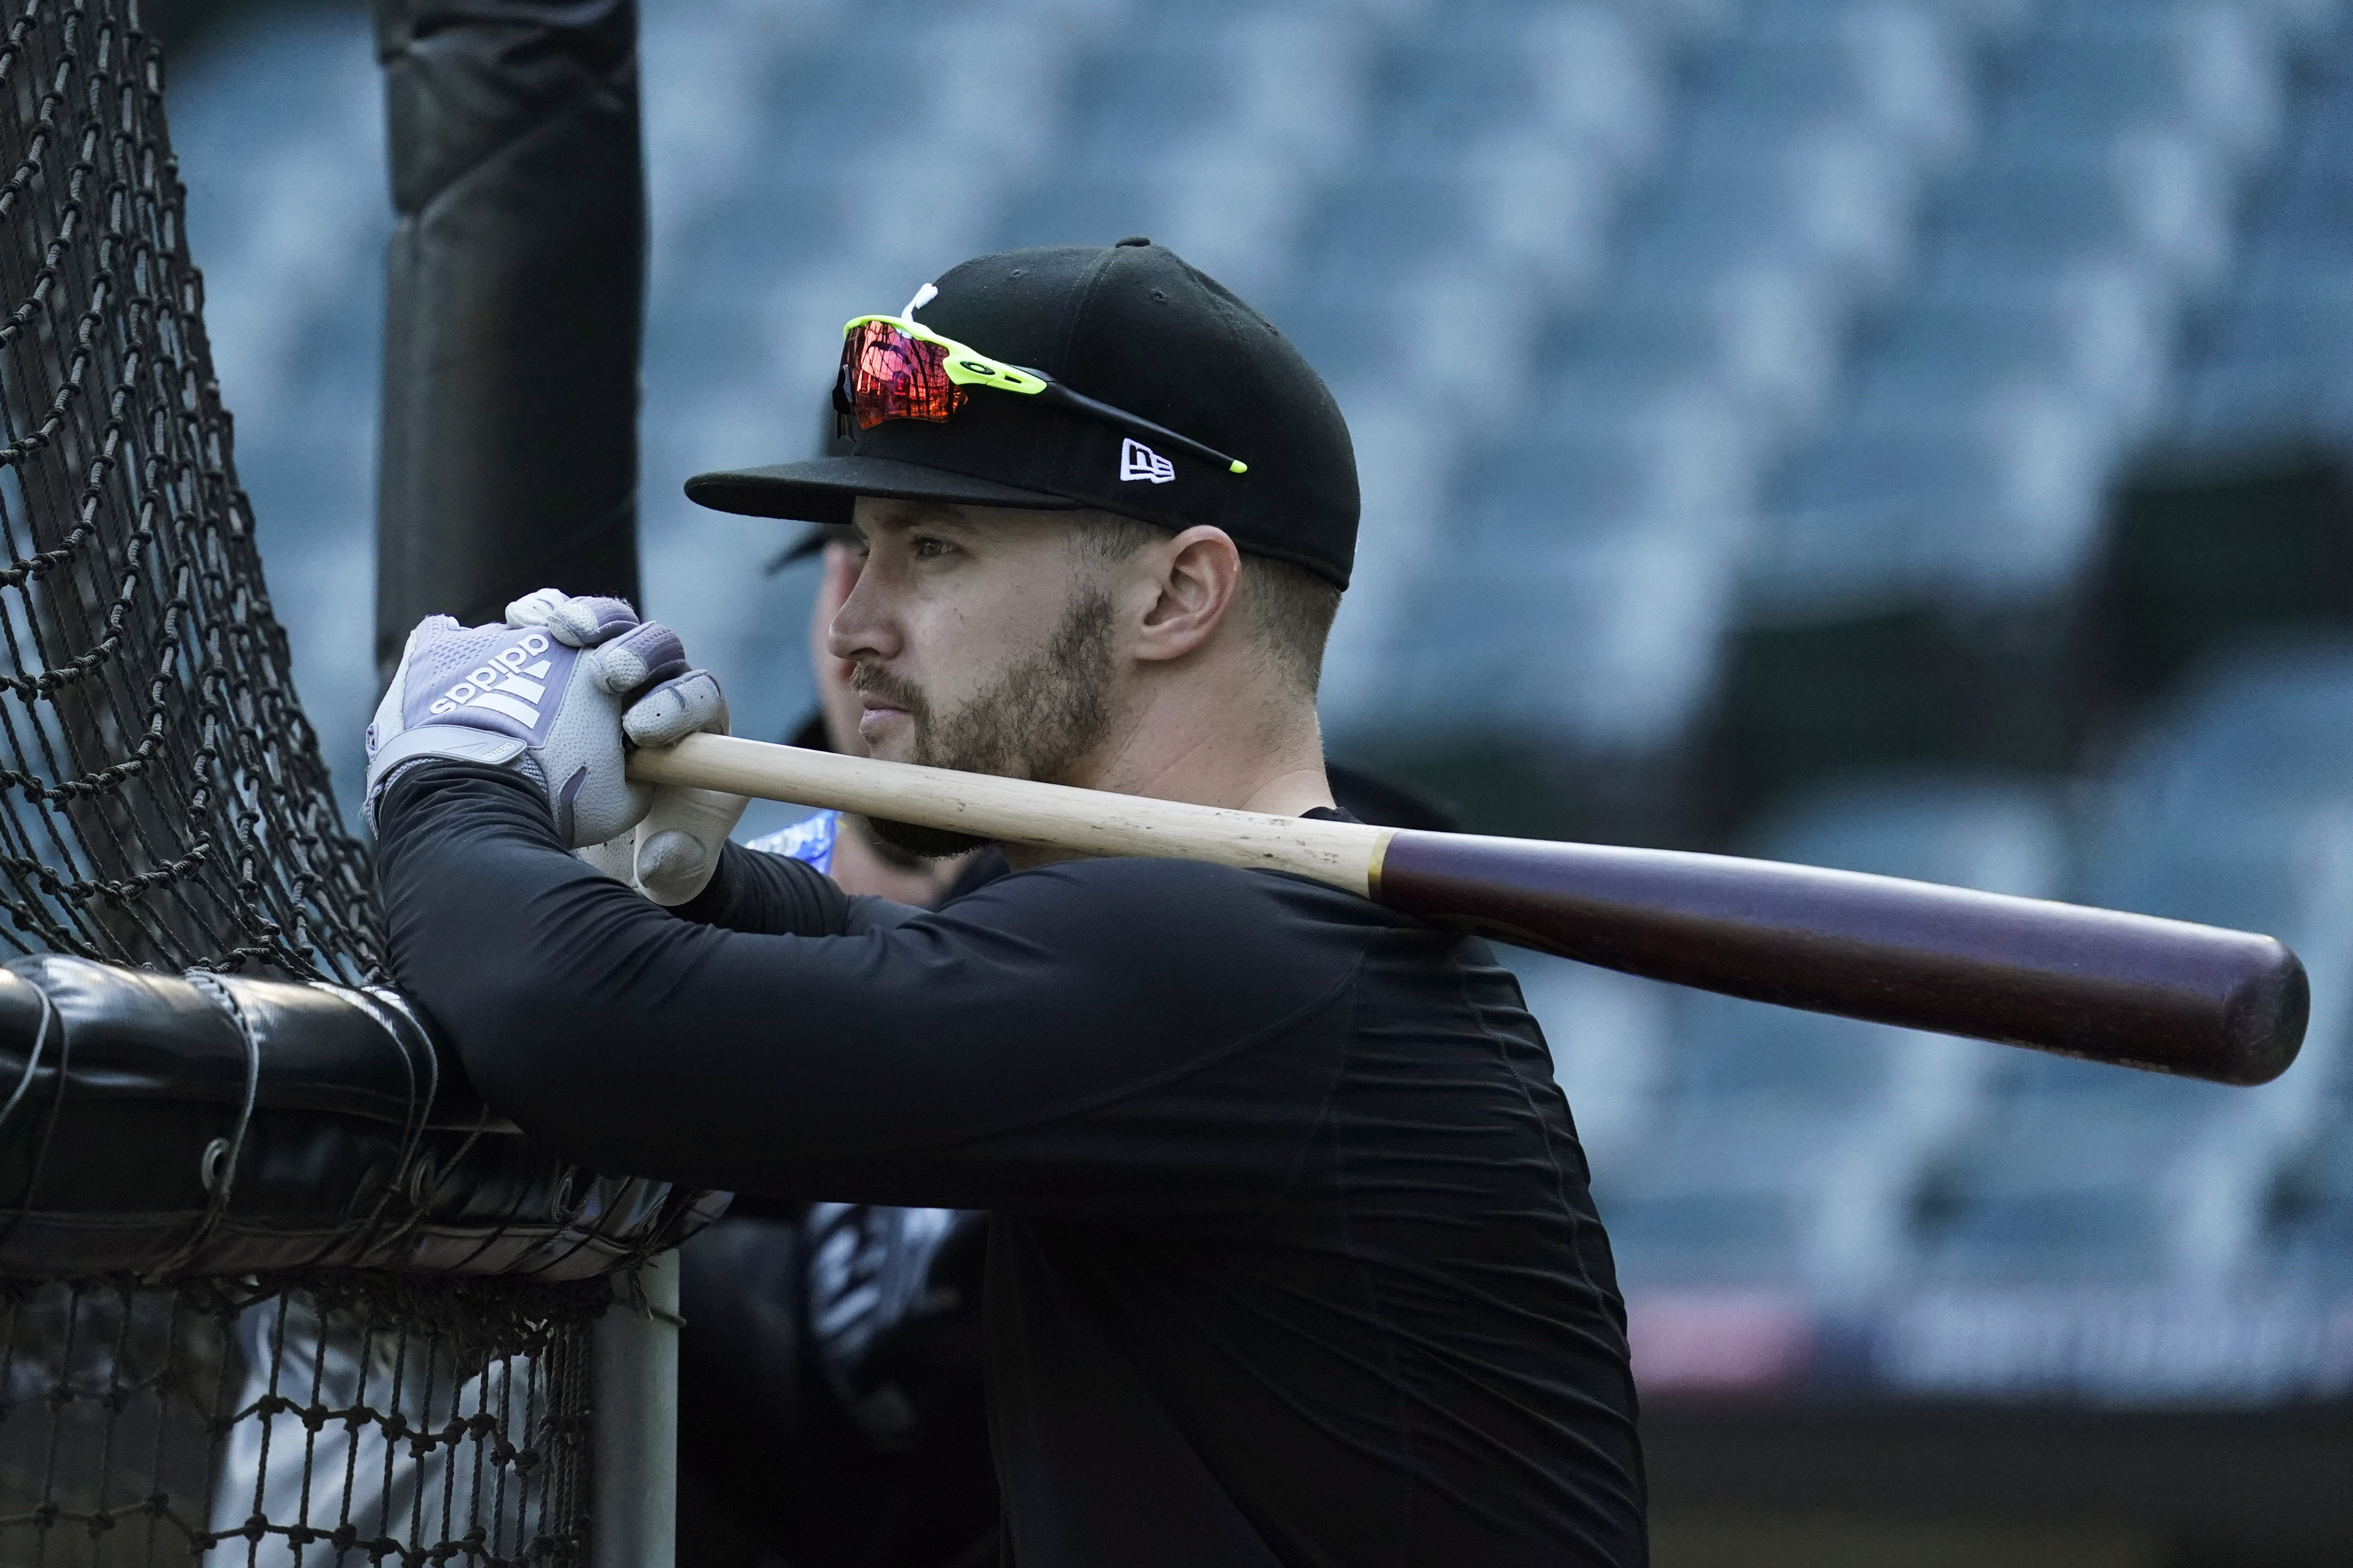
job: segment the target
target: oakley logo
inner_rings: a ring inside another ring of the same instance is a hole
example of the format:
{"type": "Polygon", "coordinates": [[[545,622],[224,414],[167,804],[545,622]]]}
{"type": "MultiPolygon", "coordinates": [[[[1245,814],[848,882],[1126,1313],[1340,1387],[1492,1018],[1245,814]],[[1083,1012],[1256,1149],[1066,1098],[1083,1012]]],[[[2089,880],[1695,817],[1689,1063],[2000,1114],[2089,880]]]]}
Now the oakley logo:
{"type": "Polygon", "coordinates": [[[1124,439],[1119,479],[1123,481],[1146,480],[1155,484],[1172,483],[1176,477],[1173,464],[1146,446],[1131,437],[1124,439]]]}

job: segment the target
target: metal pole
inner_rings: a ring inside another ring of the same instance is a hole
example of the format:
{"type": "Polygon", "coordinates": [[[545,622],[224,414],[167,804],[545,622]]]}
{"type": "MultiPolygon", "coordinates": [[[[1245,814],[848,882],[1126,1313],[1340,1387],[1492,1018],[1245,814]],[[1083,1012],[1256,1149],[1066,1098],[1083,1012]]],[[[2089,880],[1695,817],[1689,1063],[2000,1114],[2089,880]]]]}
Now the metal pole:
{"type": "Polygon", "coordinates": [[[595,1328],[591,1362],[592,1483],[589,1568],[674,1568],[676,1552],[679,1258],[674,1250],[660,1254],[633,1274],[613,1276],[616,1301],[595,1328]]]}

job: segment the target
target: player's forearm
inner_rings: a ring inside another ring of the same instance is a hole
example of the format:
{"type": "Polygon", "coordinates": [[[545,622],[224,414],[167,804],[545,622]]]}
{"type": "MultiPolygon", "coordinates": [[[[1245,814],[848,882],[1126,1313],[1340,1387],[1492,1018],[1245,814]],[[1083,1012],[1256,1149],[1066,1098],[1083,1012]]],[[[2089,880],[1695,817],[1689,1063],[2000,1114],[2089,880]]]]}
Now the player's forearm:
{"type": "MultiPolygon", "coordinates": [[[[955,1138],[976,1113],[997,1113],[972,1083],[927,1082],[907,1058],[940,1043],[944,1026],[917,988],[876,974],[872,947],[734,931],[676,918],[586,866],[560,847],[543,797],[510,772],[444,761],[424,765],[395,784],[379,802],[380,861],[396,980],[438,1025],[485,1100],[553,1152],[599,1169],[783,1195],[895,1196],[905,1156],[883,1152],[912,1138],[955,1138]]],[[[952,1159],[914,1173],[916,1201],[974,1207],[975,1176],[952,1159]]],[[[845,923],[873,929],[847,898],[825,883],[845,923]]],[[[799,880],[797,867],[765,889],[771,894],[799,880]]]]}
{"type": "Polygon", "coordinates": [[[425,764],[396,784],[378,804],[380,868],[396,980],[434,1019],[487,1100],[554,1150],[607,1168],[660,1176],[659,1149],[624,1146],[635,1133],[660,1133],[674,1118],[633,1119],[614,1115],[616,1077],[628,1069],[627,1058],[661,1047],[629,1017],[648,1010],[644,995],[676,992],[693,965],[693,948],[717,934],[681,921],[576,859],[560,846],[545,802],[523,779],[504,771],[447,762],[425,764]]]}

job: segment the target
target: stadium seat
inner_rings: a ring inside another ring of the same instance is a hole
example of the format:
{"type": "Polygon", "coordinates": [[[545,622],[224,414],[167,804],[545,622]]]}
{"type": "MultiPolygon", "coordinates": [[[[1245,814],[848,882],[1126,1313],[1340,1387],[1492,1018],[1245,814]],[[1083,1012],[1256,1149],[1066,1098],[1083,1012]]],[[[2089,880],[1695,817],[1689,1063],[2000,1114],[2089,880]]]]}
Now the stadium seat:
{"type": "Polygon", "coordinates": [[[1404,394],[1437,417],[1458,418],[1461,409],[1490,406],[1496,388],[1525,384],[1534,347],[1531,334],[1511,331],[1519,298],[1507,278],[1472,268],[1431,268],[1397,278],[1356,279],[1312,289],[1295,282],[1260,305],[1331,384],[1345,409],[1362,396],[1404,394]]]}
{"type": "Polygon", "coordinates": [[[1866,418],[1882,409],[1936,408],[1944,418],[1965,419],[2013,389],[2024,387],[2099,411],[2121,431],[2137,430],[2156,413],[2172,354],[2173,292],[2147,269],[2111,263],[2016,279],[2007,287],[1927,296],[1894,316],[1858,356],[1850,381],[1854,408],[1866,418]]]}
{"type": "MultiPolygon", "coordinates": [[[[2353,654],[2341,642],[2308,641],[2239,657],[2206,672],[2114,773],[2088,830],[2076,897],[2158,915],[2273,932],[2305,955],[2314,1003],[2304,1054],[2278,1082],[2250,1091],[2102,1070],[2059,1059],[2022,1058],[2004,1068],[2005,1126],[2076,1123],[2141,1129],[2133,1146],[2106,1153],[2116,1170],[2103,1176],[2089,1157],[2039,1177],[2049,1191],[2071,1194],[2072,1212],[2139,1215],[2113,1221],[2158,1248],[2174,1273],[2219,1279],[2255,1270],[2279,1172],[2337,1119],[2353,998],[2353,654]],[[2154,1212],[2126,1190],[2134,1172],[2166,1205],[2154,1212]]],[[[1991,1194],[1981,1206],[1966,1197],[1956,1207],[1956,1237],[2021,1196],[1991,1194]]]]}
{"type": "Polygon", "coordinates": [[[1468,466],[1472,476],[1459,491],[1462,511],[1450,537],[1469,547],[1504,552],[1518,546],[1605,539],[1615,533],[1746,516],[1753,504],[1754,473],[1740,449],[1736,426],[1696,420],[1595,426],[1579,422],[1535,435],[1506,447],[1475,452],[1468,466]]]}
{"type": "Polygon", "coordinates": [[[2205,289],[2215,281],[2231,258],[2229,189],[2221,168],[2195,143],[2159,137],[2105,158],[2051,158],[2030,163],[1987,163],[1955,183],[1936,202],[1929,226],[1930,275],[1942,287],[1957,289],[1972,279],[1989,281],[2043,274],[2053,267],[2115,258],[2162,267],[2187,289],[2205,289]]]}
{"type": "Polygon", "coordinates": [[[1538,400],[1561,420],[1610,424],[1630,406],[1694,399],[1736,407],[1759,428],[1779,432],[1806,427],[1819,414],[1840,374],[1844,322],[1835,285],[1812,268],[1754,268],[1714,279],[1627,279],[1598,307],[1569,310],[1541,342],[1534,371],[1538,400]]]}
{"type": "Polygon", "coordinates": [[[1807,602],[1872,605],[1942,594],[1984,602],[2033,597],[2068,582],[2088,556],[2100,516],[2100,489],[2108,460],[2110,426],[2067,402],[2014,395],[1966,425],[1894,423],[1925,411],[1903,405],[1874,411],[1853,429],[1810,443],[1791,456],[1769,488],[1763,528],[1748,566],[1750,590],[1784,611],[1807,602]]]}
{"type": "Polygon", "coordinates": [[[2337,637],[2315,636],[2243,648],[2199,669],[2165,718],[2126,752],[2107,784],[2110,809],[2160,834],[2224,802],[2235,803],[2232,814],[2259,805],[2287,809],[2353,796],[2353,646],[2337,637]]]}
{"type": "MultiPolygon", "coordinates": [[[[1656,1073],[1655,1107],[1644,1150],[1598,1168],[1608,1215],[1638,1267],[1662,1283],[1694,1284],[1758,1268],[1757,1249],[1787,1254],[1779,1268],[1835,1297],[1862,1294],[1903,1274],[1908,1256],[1907,1223],[1922,1170],[1970,1125],[1983,1083],[2007,1053],[2000,1047],[1697,994],[1678,997],[1678,1026],[1656,1073]],[[1739,1223],[1764,1227],[1754,1242],[1730,1242],[1722,1232],[1739,1223]]],[[[2035,788],[2009,783],[1902,776],[1836,785],[1796,803],[1762,828],[1751,848],[1767,857],[2038,896],[2054,891],[2063,878],[2060,825],[2048,800],[2035,788]]]]}
{"type": "Polygon", "coordinates": [[[2172,432],[2196,447],[2224,451],[2269,448],[2296,438],[2337,439],[2353,431],[2353,406],[2332,363],[2267,358],[2222,356],[2196,366],[2185,375],[2172,432]]]}
{"type": "Polygon", "coordinates": [[[1003,248],[1048,244],[1094,244],[1134,234],[1159,239],[1249,300],[1264,301],[1287,272],[1313,184],[1305,170],[1279,159],[1250,156],[1232,148],[1211,146],[1188,158],[1170,159],[1147,171],[1058,179],[1037,185],[1007,207],[993,236],[983,244],[1003,248]]]}
{"type": "Polygon", "coordinates": [[[1658,46],[1630,8],[1572,4],[1559,6],[1490,5],[1451,11],[1429,26],[1395,37],[1373,67],[1365,159],[1370,168],[1441,168],[1500,137],[1526,137],[1623,171],[1641,167],[1654,152],[1660,133],[1662,84],[1658,46]]]}
{"type": "Polygon", "coordinates": [[[1811,1],[1808,4],[1759,7],[1738,34],[1717,47],[1704,62],[1690,133],[1708,144],[1736,145],[1753,139],[1773,140],[1829,126],[1858,127],[1895,138],[1915,155],[1933,163],[1957,153],[1972,134],[1975,105],[1968,77],[1968,46],[1950,19],[1934,8],[1811,1]]]}
{"type": "Polygon", "coordinates": [[[2050,146],[2098,151],[2137,132],[2176,130],[2213,143],[2234,160],[2253,159],[2266,151],[2279,132],[2282,76],[2278,37],[2257,7],[2226,4],[2118,4],[2066,6],[2048,36],[2020,50],[1992,132],[1997,142],[2022,156],[2050,146]]]}
{"type": "Polygon", "coordinates": [[[1448,173],[1395,173],[1351,177],[1326,188],[1303,234],[1300,287],[1341,291],[1462,268],[1498,272],[1514,279],[1525,299],[1543,302],[1590,278],[1599,267],[1600,233],[1609,215],[1609,187],[1590,164],[1525,142],[1492,145],[1448,173]]]}
{"type": "Polygon", "coordinates": [[[1842,127],[1809,133],[1788,142],[1763,142],[1732,155],[1694,163],[1665,179],[1630,213],[1623,276],[1696,281],[1757,266],[1789,265],[1820,270],[1856,295],[1873,295],[1898,278],[1910,260],[1915,236],[1912,219],[1917,186],[1912,160],[1860,129],[1842,127]]]}
{"type": "Polygon", "coordinates": [[[1756,1106],[1743,1106],[1734,1114],[1717,1116],[1665,1110],[1640,1142],[1596,1173],[1596,1201],[1609,1229],[1622,1286],[1637,1293],[1673,1288],[1785,1286],[1839,1291],[1848,1281],[1832,1278],[1819,1252],[1833,1194],[1852,1202],[1857,1186],[1885,1169],[1866,1153],[1858,1160],[1853,1140],[1813,1116],[1775,1117],[1756,1106]]]}
{"type": "Polygon", "coordinates": [[[1543,1027],[1554,1058],[1556,1075],[1567,1095],[1588,1163],[1596,1169],[1613,1169],[1648,1130],[1654,1109],[1658,1074],[1672,1037],[1676,992],[1670,986],[1507,946],[1497,952],[1519,975],[1527,1006],[1543,1027]]]}
{"type": "Polygon", "coordinates": [[[1682,731],[1706,693],[1727,619],[1733,542],[1724,536],[1742,520],[1713,520],[1715,529],[1635,531],[1579,542],[1530,542],[1489,552],[1440,548],[1423,563],[1410,620],[1396,626],[1383,677],[1398,731],[1438,737],[1507,730],[1546,743],[1641,754],[1682,731]]]}
{"type": "Polygon", "coordinates": [[[2312,1021],[2297,1069],[2260,1094],[2288,1135],[2343,1073],[2353,994],[2353,651],[2335,639],[2304,639],[2250,650],[2205,668],[2160,726],[2120,761],[2088,832],[2082,896],[2147,912],[2274,933],[2304,955],[2314,992],[2312,1021]]]}
{"type": "Polygon", "coordinates": [[[2254,8],[2294,47],[2308,51],[2324,43],[2329,31],[2344,15],[2343,0],[2253,0],[2254,8]]]}
{"type": "Polygon", "coordinates": [[[1203,16],[1189,11],[1143,26],[1091,54],[1072,75],[1061,135],[1071,156],[1057,173],[1115,178],[1193,154],[1204,141],[1249,148],[1268,161],[1323,169],[1351,149],[1361,133],[1370,46],[1363,27],[1340,16],[1249,5],[1203,16]]]}
{"type": "Polygon", "coordinates": [[[2339,1105],[2337,1121],[2287,1163],[2268,1198],[2268,1264],[2273,1276],[2299,1287],[2343,1289],[2353,1283],[2353,1120],[2347,1115],[2353,1106],[2339,1105]]]}
{"type": "Polygon", "coordinates": [[[2000,1066],[1979,1130],[1950,1149],[1932,1173],[1922,1202],[1922,1258],[1926,1277],[1945,1281],[2156,1283],[2212,1284],[2241,1275],[2254,1260],[2258,1201],[2276,1157],[2276,1138],[2244,1090],[2020,1053],[2000,1066]]]}
{"type": "Polygon", "coordinates": [[[2298,436],[2329,441],[2353,432],[2353,393],[2340,371],[2353,337],[2353,91],[2329,83],[2299,109],[2284,167],[2267,187],[2245,234],[2245,261],[2226,297],[2218,303],[2186,376],[2177,421],[2179,434],[2190,441],[2222,447],[2275,442],[2298,436]]]}

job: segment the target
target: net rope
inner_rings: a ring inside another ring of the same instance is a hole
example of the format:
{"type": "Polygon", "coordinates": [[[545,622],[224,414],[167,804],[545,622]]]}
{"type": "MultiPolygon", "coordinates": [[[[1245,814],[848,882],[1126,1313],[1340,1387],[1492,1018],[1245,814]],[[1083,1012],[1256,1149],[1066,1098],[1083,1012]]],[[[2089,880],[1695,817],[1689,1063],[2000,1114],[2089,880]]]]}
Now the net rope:
{"type": "Polygon", "coordinates": [[[0,1562],[55,1568],[164,1564],[470,1564],[489,1568],[575,1562],[586,1539],[588,1327],[610,1299],[605,1281],[549,1286],[356,1275],[332,1279],[191,1281],[161,1288],[124,1279],[0,1287],[0,1562]]]}
{"type": "MultiPolygon", "coordinates": [[[[187,253],[183,191],[165,131],[161,59],[134,0],[0,0],[0,956],[59,954],[169,972],[210,971],[363,986],[384,979],[382,927],[365,848],[344,828],[270,603],[202,320],[203,283],[187,253]]],[[[206,1278],[194,1264],[180,1278],[0,1278],[0,1563],[46,1568],[146,1564],[563,1564],[581,1560],[588,1518],[589,1329],[612,1299],[611,1283],[314,1269],[283,1277],[206,1278]]],[[[17,1089],[45,1073],[47,1113],[0,1119],[0,1221],[13,1237],[39,1195],[58,1208],[46,1131],[79,1095],[44,999],[17,1089]]],[[[388,1179],[364,1161],[318,1177],[332,1191],[388,1179]]],[[[206,1214],[227,1204],[223,1178],[206,1214]]]]}
{"type": "Polygon", "coordinates": [[[185,249],[184,192],[165,134],[161,60],[132,0],[16,0],[0,49],[0,941],[15,948],[172,969],[247,970],[356,983],[381,975],[380,922],[364,847],[343,826],[315,736],[293,692],[288,640],[272,614],[202,321],[202,281],[185,249]]]}

